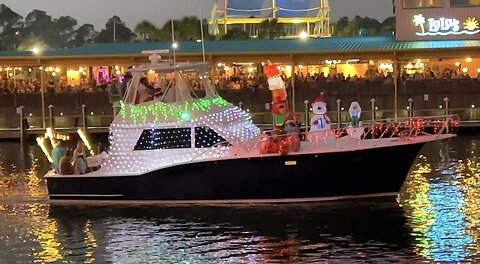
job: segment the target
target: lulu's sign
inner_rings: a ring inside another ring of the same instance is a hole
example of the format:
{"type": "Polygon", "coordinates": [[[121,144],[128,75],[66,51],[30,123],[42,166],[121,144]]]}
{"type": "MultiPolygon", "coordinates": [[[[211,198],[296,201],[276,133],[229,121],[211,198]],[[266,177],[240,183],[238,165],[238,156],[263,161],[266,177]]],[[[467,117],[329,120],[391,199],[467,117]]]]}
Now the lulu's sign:
{"type": "Polygon", "coordinates": [[[469,17],[463,22],[457,19],[453,18],[426,18],[421,14],[419,14],[414,16],[412,21],[415,26],[420,28],[416,33],[417,36],[435,36],[442,35],[440,36],[453,35],[472,35],[480,33],[480,25],[478,21],[475,17],[469,17]]]}

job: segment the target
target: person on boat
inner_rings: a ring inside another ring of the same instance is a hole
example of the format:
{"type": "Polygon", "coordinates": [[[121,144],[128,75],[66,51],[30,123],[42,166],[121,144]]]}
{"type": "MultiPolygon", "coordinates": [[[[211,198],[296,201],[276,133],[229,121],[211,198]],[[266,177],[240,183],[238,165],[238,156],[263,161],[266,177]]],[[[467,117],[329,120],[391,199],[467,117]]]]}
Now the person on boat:
{"type": "Polygon", "coordinates": [[[138,103],[141,103],[151,101],[156,92],[154,87],[153,86],[149,84],[147,77],[143,77],[140,79],[140,83],[138,87],[138,103]]]}
{"type": "Polygon", "coordinates": [[[87,158],[86,160],[87,153],[86,153],[84,145],[82,141],[79,141],[76,148],[73,153],[74,170],[75,174],[85,174],[87,170],[87,158]]]}
{"type": "Polygon", "coordinates": [[[63,149],[61,145],[61,141],[56,140],[58,139],[53,139],[53,144],[54,148],[53,148],[51,153],[52,161],[52,169],[55,170],[56,173],[59,173],[59,166],[61,158],[65,155],[65,149],[63,149]]]}
{"type": "Polygon", "coordinates": [[[116,88],[119,93],[120,93],[121,97],[122,98],[123,98],[126,92],[128,85],[128,83],[132,80],[132,76],[131,74],[127,72],[123,77],[123,78],[122,82],[118,84],[116,88]]]}
{"type": "Polygon", "coordinates": [[[69,148],[65,153],[65,155],[60,159],[59,166],[59,171],[60,175],[69,175],[74,174],[74,168],[72,164],[72,152],[69,148]]]}

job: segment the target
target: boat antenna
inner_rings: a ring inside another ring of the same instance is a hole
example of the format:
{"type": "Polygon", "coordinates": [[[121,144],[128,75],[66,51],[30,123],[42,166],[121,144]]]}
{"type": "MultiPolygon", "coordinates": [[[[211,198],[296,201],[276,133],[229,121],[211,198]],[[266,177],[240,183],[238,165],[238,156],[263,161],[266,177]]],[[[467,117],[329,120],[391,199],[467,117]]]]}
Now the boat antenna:
{"type": "Polygon", "coordinates": [[[171,19],[172,38],[172,42],[173,58],[173,63],[175,68],[176,64],[176,56],[175,54],[177,45],[175,41],[174,28],[174,21],[175,20],[171,19]]]}
{"type": "Polygon", "coordinates": [[[206,62],[205,51],[205,46],[204,42],[205,42],[204,38],[203,21],[201,10],[200,0],[198,0],[199,18],[200,22],[201,38],[202,52],[203,60],[204,64],[206,62]]]}

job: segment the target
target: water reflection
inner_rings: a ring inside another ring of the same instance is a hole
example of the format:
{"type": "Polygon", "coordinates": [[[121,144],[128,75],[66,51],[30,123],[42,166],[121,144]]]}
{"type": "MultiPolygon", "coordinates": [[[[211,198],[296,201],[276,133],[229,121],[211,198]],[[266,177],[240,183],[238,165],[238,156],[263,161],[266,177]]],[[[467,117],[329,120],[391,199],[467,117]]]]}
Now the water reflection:
{"type": "Polygon", "coordinates": [[[397,201],[389,199],[358,200],[326,203],[266,206],[202,207],[194,206],[184,207],[102,205],[49,203],[45,183],[41,176],[49,166],[41,157],[41,151],[34,146],[25,148],[22,155],[13,149],[19,147],[13,143],[0,143],[0,262],[15,263],[263,263],[268,262],[283,263],[326,262],[330,263],[399,262],[476,262],[480,257],[479,229],[480,225],[480,163],[478,159],[478,140],[471,138],[457,138],[446,144],[433,144],[423,150],[397,201]]]}
{"type": "Polygon", "coordinates": [[[422,155],[412,171],[411,176],[404,186],[404,189],[400,197],[400,202],[404,207],[408,225],[412,228],[411,234],[414,239],[414,246],[417,253],[433,261],[456,263],[466,261],[475,261],[479,254],[479,233],[478,226],[480,215],[479,207],[480,203],[479,182],[479,165],[476,146],[479,142],[474,139],[463,139],[454,140],[443,145],[437,144],[436,148],[432,146],[422,155]]]}

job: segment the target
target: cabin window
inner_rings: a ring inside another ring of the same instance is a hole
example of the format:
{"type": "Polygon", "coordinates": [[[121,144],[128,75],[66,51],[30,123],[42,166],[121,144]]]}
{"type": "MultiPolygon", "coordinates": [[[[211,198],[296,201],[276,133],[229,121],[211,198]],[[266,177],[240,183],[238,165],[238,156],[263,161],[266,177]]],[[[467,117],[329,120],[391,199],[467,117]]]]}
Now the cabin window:
{"type": "Polygon", "coordinates": [[[211,147],[218,143],[227,141],[216,132],[214,130],[207,126],[204,127],[195,127],[195,147],[198,148],[204,148],[211,147]]]}
{"type": "Polygon", "coordinates": [[[480,0],[451,0],[450,2],[450,6],[453,7],[463,7],[476,6],[480,6],[480,0]]]}
{"type": "Polygon", "coordinates": [[[442,7],[442,0],[403,0],[403,8],[407,9],[412,8],[431,8],[442,7]]]}
{"type": "Polygon", "coordinates": [[[134,148],[134,150],[143,150],[166,149],[170,149],[191,148],[191,128],[171,128],[167,129],[148,129],[143,131],[134,148]]]}

